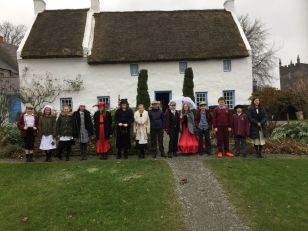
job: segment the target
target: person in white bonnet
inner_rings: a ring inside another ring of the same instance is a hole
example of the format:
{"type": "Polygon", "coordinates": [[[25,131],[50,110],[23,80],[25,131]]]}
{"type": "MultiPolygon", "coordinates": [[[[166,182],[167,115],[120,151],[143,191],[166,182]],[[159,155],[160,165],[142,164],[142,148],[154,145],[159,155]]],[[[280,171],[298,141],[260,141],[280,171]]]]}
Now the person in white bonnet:
{"type": "Polygon", "coordinates": [[[80,103],[79,106],[78,110],[73,113],[73,132],[74,138],[75,138],[79,141],[80,145],[80,150],[81,160],[86,160],[87,158],[87,154],[88,144],[90,140],[90,138],[93,134],[93,125],[92,118],[90,113],[86,108],[85,103],[80,103]]]}
{"type": "Polygon", "coordinates": [[[40,149],[44,151],[46,155],[46,162],[51,162],[52,160],[52,150],[56,149],[56,139],[55,141],[56,135],[56,116],[53,112],[53,110],[52,106],[48,105],[46,105],[43,109],[43,113],[39,121],[39,137],[41,137],[40,149]]]}

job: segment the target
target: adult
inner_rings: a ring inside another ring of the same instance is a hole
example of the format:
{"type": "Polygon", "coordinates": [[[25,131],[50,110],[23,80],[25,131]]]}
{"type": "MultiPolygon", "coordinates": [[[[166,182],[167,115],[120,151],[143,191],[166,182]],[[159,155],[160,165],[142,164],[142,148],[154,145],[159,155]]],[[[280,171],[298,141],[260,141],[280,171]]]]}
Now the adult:
{"type": "Polygon", "coordinates": [[[252,138],[254,142],[254,145],[257,158],[263,158],[262,153],[262,148],[264,144],[265,146],[265,139],[267,136],[267,125],[266,127],[267,121],[267,114],[265,109],[260,103],[260,98],[256,97],[252,99],[251,104],[251,105],[248,110],[248,116],[250,124],[250,138],[252,138]]]}
{"type": "Polygon", "coordinates": [[[86,107],[84,103],[80,103],[78,110],[73,113],[73,130],[74,136],[79,142],[80,146],[80,150],[81,160],[86,160],[87,156],[88,144],[90,140],[90,138],[93,134],[93,124],[91,114],[87,109],[86,111],[86,107]]]}
{"type": "Polygon", "coordinates": [[[170,101],[169,106],[165,113],[165,129],[167,133],[169,136],[169,144],[168,157],[171,158],[173,157],[171,156],[177,156],[178,145],[178,141],[180,126],[180,117],[179,113],[176,109],[176,102],[170,101]]]}
{"type": "Polygon", "coordinates": [[[131,126],[134,121],[134,116],[133,111],[129,108],[129,104],[127,100],[128,99],[121,99],[120,102],[119,109],[116,110],[115,115],[115,122],[117,139],[116,140],[116,146],[118,150],[116,159],[121,159],[122,155],[122,151],[124,151],[124,158],[128,160],[128,151],[130,150],[131,146],[131,140],[130,136],[131,130],[131,126]]]}

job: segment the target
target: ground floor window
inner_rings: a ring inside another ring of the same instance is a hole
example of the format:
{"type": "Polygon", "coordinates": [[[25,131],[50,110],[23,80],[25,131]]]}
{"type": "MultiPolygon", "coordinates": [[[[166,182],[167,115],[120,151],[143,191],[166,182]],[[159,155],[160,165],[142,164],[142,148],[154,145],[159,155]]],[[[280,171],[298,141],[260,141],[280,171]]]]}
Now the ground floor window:
{"type": "Polygon", "coordinates": [[[73,102],[72,98],[68,97],[69,98],[60,98],[60,108],[62,112],[64,106],[69,106],[72,112],[73,106],[73,102]]]}
{"type": "Polygon", "coordinates": [[[103,102],[107,104],[108,104],[108,108],[110,108],[110,96],[98,96],[97,99],[98,102],[103,102]]]}
{"type": "Polygon", "coordinates": [[[208,107],[208,96],[207,92],[196,92],[195,95],[195,99],[197,107],[199,107],[200,102],[204,101],[208,107]]]}
{"type": "Polygon", "coordinates": [[[231,109],[233,109],[235,106],[235,91],[233,90],[225,90],[227,91],[223,91],[223,97],[225,98],[225,102],[227,106],[231,109]]]}

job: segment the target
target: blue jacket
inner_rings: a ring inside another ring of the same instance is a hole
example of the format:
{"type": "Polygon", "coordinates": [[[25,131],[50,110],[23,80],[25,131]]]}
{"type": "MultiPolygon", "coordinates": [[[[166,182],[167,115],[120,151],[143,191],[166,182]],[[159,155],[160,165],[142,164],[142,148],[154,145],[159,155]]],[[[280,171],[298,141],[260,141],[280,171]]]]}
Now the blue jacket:
{"type": "Polygon", "coordinates": [[[165,117],[163,111],[159,109],[153,109],[149,111],[149,115],[150,119],[151,129],[163,129],[165,126],[165,117]]]}

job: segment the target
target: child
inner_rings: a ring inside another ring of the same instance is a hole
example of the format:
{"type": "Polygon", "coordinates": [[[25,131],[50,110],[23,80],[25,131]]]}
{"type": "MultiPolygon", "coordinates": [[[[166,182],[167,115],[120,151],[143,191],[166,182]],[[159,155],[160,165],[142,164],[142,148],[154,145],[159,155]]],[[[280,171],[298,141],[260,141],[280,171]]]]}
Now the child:
{"type": "Polygon", "coordinates": [[[121,159],[122,151],[123,149],[124,151],[124,158],[128,160],[128,151],[131,147],[131,142],[130,135],[131,129],[130,131],[131,126],[134,121],[134,116],[133,112],[129,107],[129,105],[127,99],[121,99],[120,103],[120,107],[115,113],[115,123],[117,127],[117,140],[116,144],[118,151],[117,155],[117,159],[121,159]]]}
{"type": "Polygon", "coordinates": [[[108,154],[110,150],[110,139],[111,135],[112,119],[110,112],[105,109],[108,105],[101,101],[95,105],[98,107],[98,111],[94,113],[94,124],[96,139],[96,152],[100,157],[101,160],[107,160],[108,158],[108,154]]]}
{"type": "Polygon", "coordinates": [[[52,150],[56,149],[56,144],[55,140],[56,134],[56,117],[52,112],[52,107],[48,105],[46,106],[45,106],[43,110],[43,114],[40,118],[39,123],[39,133],[42,138],[41,137],[40,149],[44,151],[46,155],[46,162],[50,162],[52,161],[51,156],[52,158],[52,150]]]}
{"type": "Polygon", "coordinates": [[[195,134],[196,127],[195,126],[195,121],[193,112],[190,111],[190,109],[189,105],[184,103],[182,109],[180,117],[180,127],[181,133],[179,142],[178,146],[180,151],[184,154],[196,154],[198,151],[198,147],[199,145],[197,136],[195,134]]]}
{"type": "Polygon", "coordinates": [[[72,146],[74,142],[73,133],[73,119],[72,114],[70,111],[70,107],[66,105],[63,108],[63,112],[60,114],[56,124],[56,133],[59,138],[58,154],[58,158],[62,161],[62,153],[65,148],[66,150],[66,161],[69,161],[71,150],[71,146],[72,146]]]}
{"type": "Polygon", "coordinates": [[[26,158],[26,162],[33,162],[33,157],[35,137],[37,135],[38,125],[39,121],[37,116],[34,112],[34,107],[30,104],[28,103],[24,105],[26,109],[24,113],[22,113],[17,124],[17,125],[24,140],[26,158]]]}
{"type": "Polygon", "coordinates": [[[248,137],[249,133],[249,127],[248,116],[244,113],[243,112],[243,107],[242,105],[238,105],[234,108],[236,112],[233,116],[232,122],[233,124],[233,131],[235,143],[235,147],[234,150],[235,156],[240,156],[238,155],[243,154],[243,157],[246,157],[246,138],[248,137]]]}
{"type": "Polygon", "coordinates": [[[203,151],[203,137],[205,138],[206,152],[209,155],[211,155],[211,147],[210,132],[212,128],[212,117],[209,111],[207,110],[206,109],[206,103],[202,101],[202,102],[199,103],[199,109],[196,114],[195,122],[197,129],[198,127],[199,145],[199,154],[202,155],[203,151]]]}
{"type": "Polygon", "coordinates": [[[77,111],[73,113],[74,126],[73,127],[74,137],[77,138],[80,144],[80,150],[81,160],[86,160],[87,158],[87,152],[88,144],[90,140],[90,138],[93,134],[93,124],[90,112],[86,109],[85,103],[81,103],[77,111]]]}
{"type": "Polygon", "coordinates": [[[138,107],[138,111],[135,112],[134,117],[134,132],[136,135],[137,145],[139,149],[139,157],[140,159],[144,159],[145,153],[145,148],[148,142],[148,137],[150,133],[150,122],[149,118],[148,113],[145,109],[144,111],[144,107],[141,103],[138,107]]]}
{"type": "Polygon", "coordinates": [[[229,147],[229,134],[232,130],[231,128],[232,124],[231,122],[232,118],[231,113],[229,109],[225,104],[225,100],[222,96],[218,100],[218,102],[219,106],[214,109],[213,118],[213,123],[214,131],[216,132],[218,151],[217,157],[221,159],[223,155],[223,151],[225,151],[226,156],[229,157],[234,157],[234,155],[230,152],[229,147]]]}
{"type": "Polygon", "coordinates": [[[172,156],[176,156],[177,154],[178,145],[178,141],[180,126],[180,121],[179,117],[180,117],[179,113],[176,109],[176,102],[171,101],[169,104],[169,108],[166,110],[165,115],[165,129],[167,133],[169,136],[169,143],[168,158],[172,158],[172,156]]]}

